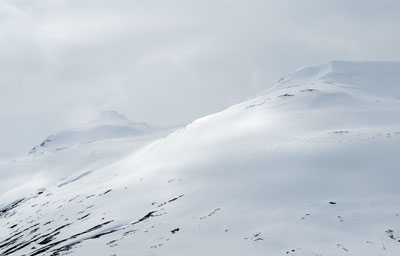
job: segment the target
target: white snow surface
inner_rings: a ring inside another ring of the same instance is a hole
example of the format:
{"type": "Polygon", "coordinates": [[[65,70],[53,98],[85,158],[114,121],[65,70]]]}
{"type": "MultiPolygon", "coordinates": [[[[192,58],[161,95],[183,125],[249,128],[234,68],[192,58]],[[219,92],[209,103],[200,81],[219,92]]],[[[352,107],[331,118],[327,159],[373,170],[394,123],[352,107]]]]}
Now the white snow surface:
{"type": "MultiPolygon", "coordinates": [[[[400,64],[383,62],[355,62],[333,61],[322,65],[300,69],[282,79],[261,95],[215,114],[201,118],[171,133],[169,129],[138,129],[134,136],[113,129],[112,136],[93,136],[103,124],[78,131],[86,135],[77,140],[71,131],[58,133],[59,143],[53,138],[53,146],[35,151],[25,157],[0,160],[0,255],[104,255],[108,256],[143,255],[290,255],[335,256],[346,255],[381,256],[400,255],[400,173],[400,64]]],[[[117,127],[127,126],[125,118],[118,118],[117,127]]]]}

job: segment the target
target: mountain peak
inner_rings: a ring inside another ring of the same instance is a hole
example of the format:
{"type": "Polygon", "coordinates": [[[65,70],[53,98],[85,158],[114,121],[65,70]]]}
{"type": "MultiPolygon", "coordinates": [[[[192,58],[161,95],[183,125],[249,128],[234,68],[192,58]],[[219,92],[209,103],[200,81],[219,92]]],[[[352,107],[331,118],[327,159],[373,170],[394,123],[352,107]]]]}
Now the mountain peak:
{"type": "Polygon", "coordinates": [[[102,140],[130,137],[137,137],[151,134],[163,129],[163,127],[155,126],[142,122],[134,122],[123,115],[114,110],[102,111],[98,116],[84,126],[79,128],[68,129],[57,132],[49,136],[44,140],[43,140],[39,146],[35,146],[31,151],[31,153],[35,152],[40,148],[44,148],[52,150],[63,148],[78,144],[102,140]]]}
{"type": "Polygon", "coordinates": [[[333,60],[320,65],[304,67],[297,70],[280,79],[273,87],[273,89],[278,89],[297,86],[324,83],[346,85],[352,86],[364,91],[378,95],[393,96],[400,97],[400,62],[379,62],[377,61],[371,62],[343,61],[333,60]]]}
{"type": "Polygon", "coordinates": [[[115,110],[108,110],[100,113],[91,123],[94,123],[98,125],[101,124],[103,125],[108,124],[126,124],[131,122],[131,120],[122,114],[115,110]]]}

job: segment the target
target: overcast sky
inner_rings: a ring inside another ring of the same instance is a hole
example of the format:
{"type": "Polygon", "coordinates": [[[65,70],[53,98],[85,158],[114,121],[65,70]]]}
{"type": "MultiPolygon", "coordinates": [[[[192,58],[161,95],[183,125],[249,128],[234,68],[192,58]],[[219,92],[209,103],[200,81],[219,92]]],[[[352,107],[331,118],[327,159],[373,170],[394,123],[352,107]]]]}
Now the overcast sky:
{"type": "Polygon", "coordinates": [[[103,110],[117,110],[134,120],[165,124],[184,124],[194,119],[226,108],[264,90],[282,76],[301,66],[321,63],[333,59],[356,60],[400,60],[400,0],[281,0],[277,1],[263,0],[85,0],[0,0],[0,151],[26,151],[53,132],[66,128],[80,126],[103,110]]]}

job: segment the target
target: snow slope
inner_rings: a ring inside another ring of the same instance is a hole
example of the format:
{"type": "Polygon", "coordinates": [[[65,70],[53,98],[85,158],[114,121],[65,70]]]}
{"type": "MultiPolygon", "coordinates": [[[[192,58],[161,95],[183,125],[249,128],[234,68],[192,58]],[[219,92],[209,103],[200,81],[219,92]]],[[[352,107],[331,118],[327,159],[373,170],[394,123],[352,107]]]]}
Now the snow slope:
{"type": "Polygon", "coordinates": [[[24,158],[0,162],[1,187],[0,208],[0,255],[244,255],[386,255],[400,255],[400,189],[398,185],[400,165],[398,158],[400,150],[400,64],[371,62],[362,63],[333,61],[319,66],[303,68],[282,79],[261,95],[216,114],[204,117],[166,136],[166,132],[151,136],[145,135],[100,140],[89,143],[79,143],[64,149],[36,152],[24,158]]]}
{"type": "Polygon", "coordinates": [[[88,173],[119,160],[130,154],[130,152],[154,140],[164,136],[176,128],[164,127],[142,123],[133,122],[114,111],[108,111],[100,114],[99,117],[91,121],[83,127],[75,129],[71,129],[58,132],[48,137],[39,145],[34,147],[29,154],[18,158],[0,158],[0,208],[12,198],[22,198],[38,189],[42,189],[58,181],[64,180],[71,175],[79,175],[83,173],[88,173]]]}

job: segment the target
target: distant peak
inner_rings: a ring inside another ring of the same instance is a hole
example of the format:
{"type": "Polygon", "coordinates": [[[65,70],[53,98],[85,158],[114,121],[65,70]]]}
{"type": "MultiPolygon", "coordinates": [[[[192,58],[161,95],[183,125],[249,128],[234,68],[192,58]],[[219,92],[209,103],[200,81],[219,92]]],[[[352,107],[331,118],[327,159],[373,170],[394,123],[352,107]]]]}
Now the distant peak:
{"type": "Polygon", "coordinates": [[[60,149],[74,145],[83,143],[118,138],[135,137],[152,134],[165,128],[158,126],[152,125],[142,122],[134,122],[123,115],[114,110],[102,111],[95,119],[94,119],[84,126],[79,128],[63,130],[55,133],[49,136],[44,140],[42,141],[40,145],[33,148],[30,153],[34,153],[41,149],[46,148],[51,150],[60,149]]]}

